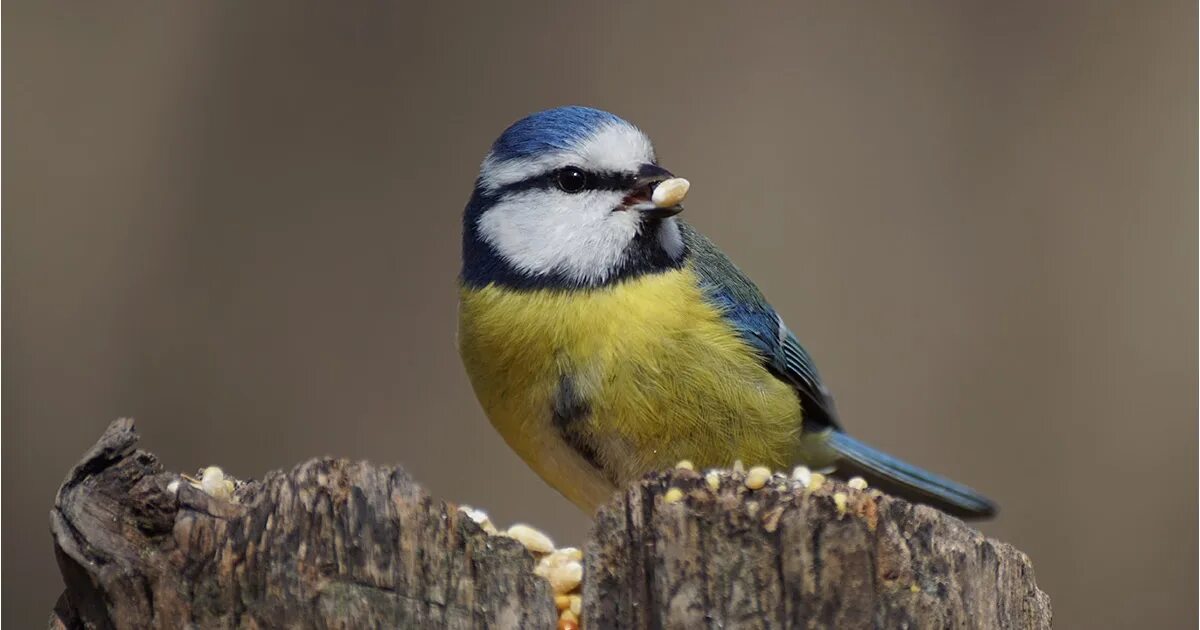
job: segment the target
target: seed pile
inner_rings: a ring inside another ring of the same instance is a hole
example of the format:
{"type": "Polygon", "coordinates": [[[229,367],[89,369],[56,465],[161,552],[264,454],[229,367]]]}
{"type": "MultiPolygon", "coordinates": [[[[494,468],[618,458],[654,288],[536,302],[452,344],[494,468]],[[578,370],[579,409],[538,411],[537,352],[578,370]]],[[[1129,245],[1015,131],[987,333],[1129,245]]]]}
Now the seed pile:
{"type": "MultiPolygon", "coordinates": [[[[755,491],[774,483],[775,490],[784,491],[789,487],[789,477],[783,473],[776,473],[766,466],[753,466],[747,470],[743,462],[736,459],[729,470],[710,469],[704,472],[704,480],[709,490],[715,493],[720,490],[723,479],[731,478],[740,481],[748,490],[755,491]]],[[[804,466],[798,466],[790,473],[790,482],[809,491],[819,490],[825,483],[827,477],[819,472],[815,472],[804,466]]],[[[674,504],[684,500],[685,494],[681,488],[669,487],[663,495],[663,503],[674,504]]],[[[865,491],[868,487],[866,480],[861,477],[856,476],[849,479],[846,485],[855,491],[865,491]]],[[[848,497],[845,493],[838,492],[833,497],[838,510],[844,512],[848,497]]],[[[695,465],[690,460],[682,460],[676,464],[675,469],[695,471],[695,465]]],[[[752,510],[757,504],[748,502],[747,507],[752,510]]]]}
{"type": "Polygon", "coordinates": [[[582,551],[574,547],[555,548],[553,541],[544,533],[526,524],[516,524],[502,532],[497,529],[485,512],[468,506],[460,506],[459,510],[478,524],[488,534],[512,538],[522,544],[535,558],[534,573],[548,581],[554,594],[554,601],[559,613],[558,630],[579,630],[582,604],[581,585],[583,574],[582,551]]]}

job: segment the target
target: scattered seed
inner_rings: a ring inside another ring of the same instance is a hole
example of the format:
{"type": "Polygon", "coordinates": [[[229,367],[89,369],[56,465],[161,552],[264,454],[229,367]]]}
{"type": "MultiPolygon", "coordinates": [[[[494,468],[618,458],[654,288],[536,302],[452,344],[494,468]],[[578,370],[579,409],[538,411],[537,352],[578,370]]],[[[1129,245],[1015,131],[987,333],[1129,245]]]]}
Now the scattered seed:
{"type": "Polygon", "coordinates": [[[555,547],[552,541],[547,535],[536,529],[524,524],[515,524],[507,530],[506,535],[522,543],[531,552],[542,554],[547,554],[554,551],[555,547]]]}
{"type": "Polygon", "coordinates": [[[463,513],[476,523],[489,535],[495,535],[499,532],[488,516],[484,511],[464,505],[459,506],[459,511],[463,513]]]}
{"type": "Polygon", "coordinates": [[[487,514],[481,510],[479,510],[467,505],[459,505],[458,511],[469,517],[473,521],[477,523],[482,523],[482,521],[488,519],[487,514]]]}
{"type": "Polygon", "coordinates": [[[718,472],[714,470],[715,471],[709,471],[705,476],[706,483],[712,492],[716,492],[720,489],[720,476],[718,472]]]}
{"type": "Polygon", "coordinates": [[[801,486],[806,487],[810,484],[812,476],[811,471],[805,466],[798,466],[792,470],[791,476],[792,480],[798,482],[801,486]]]}
{"type": "Polygon", "coordinates": [[[534,571],[535,575],[548,579],[550,571],[552,567],[552,559],[550,555],[546,555],[541,558],[534,567],[534,571]]]}
{"type": "Polygon", "coordinates": [[[211,466],[204,469],[201,473],[200,486],[203,491],[212,497],[224,500],[231,500],[234,487],[232,481],[228,480],[222,470],[219,467],[211,466]]]}
{"type": "Polygon", "coordinates": [[[808,490],[816,490],[821,488],[825,482],[825,477],[822,473],[811,473],[810,481],[806,486],[808,490]]]}
{"type": "Polygon", "coordinates": [[[756,490],[762,488],[771,477],[772,473],[769,468],[762,466],[755,466],[750,469],[746,476],[744,483],[746,487],[752,490],[756,490]]]}
{"type": "Polygon", "coordinates": [[[569,561],[561,565],[552,568],[548,577],[554,592],[558,594],[567,594],[576,589],[581,582],[583,574],[583,568],[581,563],[573,561],[569,561]]]}
{"type": "Polygon", "coordinates": [[[579,626],[578,617],[569,610],[565,610],[560,613],[560,615],[557,626],[558,630],[579,630],[579,626]]]}
{"type": "Polygon", "coordinates": [[[544,578],[549,579],[552,572],[559,567],[571,562],[579,562],[579,560],[571,558],[569,553],[564,552],[567,550],[556,550],[541,557],[535,566],[534,573],[544,578]]]}

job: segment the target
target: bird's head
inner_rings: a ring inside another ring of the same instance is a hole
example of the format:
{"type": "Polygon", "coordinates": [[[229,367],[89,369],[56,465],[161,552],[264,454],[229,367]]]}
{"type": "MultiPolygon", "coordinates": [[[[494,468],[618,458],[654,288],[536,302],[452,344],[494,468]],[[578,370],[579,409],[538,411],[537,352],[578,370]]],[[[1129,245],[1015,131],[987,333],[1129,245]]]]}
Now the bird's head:
{"type": "Polygon", "coordinates": [[[478,286],[495,283],[521,287],[573,288],[602,285],[636,275],[680,266],[685,247],[675,217],[689,185],[658,165],[652,143],[641,130],[615,115],[592,108],[573,106],[542,111],[517,121],[500,135],[483,161],[474,193],[464,215],[463,281],[478,286]]]}

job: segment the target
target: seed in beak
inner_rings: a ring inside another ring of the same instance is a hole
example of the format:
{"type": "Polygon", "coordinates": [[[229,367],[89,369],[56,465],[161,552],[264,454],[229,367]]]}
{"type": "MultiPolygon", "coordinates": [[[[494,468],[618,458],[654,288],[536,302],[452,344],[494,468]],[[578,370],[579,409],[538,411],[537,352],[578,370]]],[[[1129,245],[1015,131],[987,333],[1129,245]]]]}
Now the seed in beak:
{"type": "Polygon", "coordinates": [[[659,208],[663,208],[678,205],[685,197],[690,187],[689,181],[682,178],[672,178],[658,184],[654,189],[651,201],[659,208]]]}

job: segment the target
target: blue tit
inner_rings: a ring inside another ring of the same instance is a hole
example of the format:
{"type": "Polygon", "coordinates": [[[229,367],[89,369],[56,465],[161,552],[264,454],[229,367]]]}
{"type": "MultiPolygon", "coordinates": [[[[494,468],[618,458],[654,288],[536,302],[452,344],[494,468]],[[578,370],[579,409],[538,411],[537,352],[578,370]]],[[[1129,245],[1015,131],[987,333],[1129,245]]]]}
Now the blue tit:
{"type": "Polygon", "coordinates": [[[896,459],[845,434],[812,359],[758,289],[712,242],[677,217],[688,184],[660,166],[649,138],[635,126],[608,112],[574,105],[540,112],[517,121],[500,135],[485,158],[464,213],[458,341],[462,358],[481,407],[508,444],[544,479],[581,508],[590,511],[641,475],[686,459],[701,467],[727,467],[736,461],[779,469],[801,464],[864,478],[876,487],[966,518],[993,515],[995,505],[974,490],[896,459]]]}

